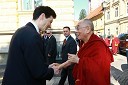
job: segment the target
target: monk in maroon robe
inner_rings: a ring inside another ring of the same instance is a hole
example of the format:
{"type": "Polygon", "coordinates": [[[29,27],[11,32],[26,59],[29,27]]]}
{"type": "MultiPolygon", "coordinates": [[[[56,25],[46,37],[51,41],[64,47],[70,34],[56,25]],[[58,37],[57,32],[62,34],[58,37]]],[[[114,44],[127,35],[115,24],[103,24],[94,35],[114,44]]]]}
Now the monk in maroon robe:
{"type": "Polygon", "coordinates": [[[75,80],[75,85],[110,85],[110,64],[113,60],[113,57],[108,47],[105,43],[104,41],[94,34],[94,28],[93,24],[90,20],[86,19],[83,20],[82,20],[78,23],[78,27],[76,29],[78,39],[82,40],[84,42],[77,55],[72,54],[68,54],[69,58],[68,62],[69,61],[73,63],[76,63],[74,68],[73,70],[73,74],[76,81],[75,80]]]}
{"type": "Polygon", "coordinates": [[[112,51],[114,55],[116,55],[118,51],[118,46],[120,42],[118,38],[119,37],[114,37],[112,34],[112,51]]]}
{"type": "Polygon", "coordinates": [[[108,47],[111,46],[110,43],[110,36],[109,36],[104,39],[104,40],[106,44],[108,47]]]}

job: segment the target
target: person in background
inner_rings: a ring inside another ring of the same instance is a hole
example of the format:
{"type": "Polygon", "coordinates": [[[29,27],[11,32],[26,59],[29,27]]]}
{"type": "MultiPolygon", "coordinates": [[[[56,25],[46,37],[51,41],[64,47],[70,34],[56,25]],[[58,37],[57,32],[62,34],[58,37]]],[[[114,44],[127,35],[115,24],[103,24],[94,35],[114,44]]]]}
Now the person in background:
{"type": "Polygon", "coordinates": [[[76,38],[75,39],[77,46],[77,52],[79,49],[80,45],[80,41],[77,37],[76,32],[75,35],[76,38]]]}
{"type": "Polygon", "coordinates": [[[56,17],[56,15],[55,11],[51,8],[47,6],[38,6],[34,11],[33,16],[33,20],[30,22],[29,22],[24,26],[18,29],[14,34],[11,40],[9,50],[8,56],[7,63],[5,71],[2,82],[2,85],[46,85],[46,80],[50,80],[53,76],[55,72],[56,75],[58,72],[57,66],[53,65],[47,65],[46,62],[46,58],[44,52],[42,40],[39,31],[44,31],[52,26],[51,25],[51,24],[56,17]]]}
{"type": "Polygon", "coordinates": [[[55,63],[56,62],[57,48],[56,38],[52,35],[52,32],[49,28],[47,31],[47,35],[49,39],[48,40],[46,48],[46,49],[47,63],[50,64],[55,63]]]}
{"type": "Polygon", "coordinates": [[[107,36],[104,40],[107,46],[110,47],[111,45],[110,44],[111,36],[107,36]]]}
{"type": "Polygon", "coordinates": [[[112,53],[115,55],[117,55],[118,50],[118,46],[120,42],[118,38],[118,37],[115,36],[117,35],[112,35],[112,53]]]}
{"type": "Polygon", "coordinates": [[[41,38],[42,36],[42,42],[44,45],[43,44],[44,48],[43,46],[44,50],[45,51],[46,51],[46,47],[48,42],[48,38],[46,30],[42,35],[41,38]]]}
{"type": "Polygon", "coordinates": [[[101,35],[99,35],[99,38],[103,39],[103,36],[101,35]]]}
{"type": "MultiPolygon", "coordinates": [[[[70,27],[66,26],[64,27],[63,28],[63,33],[65,37],[62,47],[61,58],[62,56],[62,63],[63,63],[68,60],[68,54],[67,56],[68,53],[75,54],[76,54],[77,50],[77,46],[76,42],[70,34],[70,27]]],[[[69,85],[74,85],[75,81],[74,83],[74,79],[72,75],[72,70],[74,66],[75,65],[71,65],[67,67],[62,69],[61,76],[61,78],[58,85],[64,85],[65,82],[68,75],[68,79],[69,85]]]]}
{"type": "Polygon", "coordinates": [[[80,21],[79,22],[77,26],[76,31],[78,39],[79,39],[84,42],[79,51],[77,55],[71,54],[70,53],[68,54],[69,58],[68,59],[69,63],[76,63],[73,70],[73,75],[75,79],[75,85],[110,85],[110,64],[113,60],[113,56],[108,47],[104,41],[104,40],[100,38],[96,35],[94,33],[94,26],[90,19],[84,19],[80,21]]]}
{"type": "Polygon", "coordinates": [[[111,36],[107,36],[104,40],[106,44],[109,48],[112,53],[112,41],[111,36]]]}
{"type": "Polygon", "coordinates": [[[128,65],[128,35],[126,38],[126,51],[127,63],[128,65]]]}

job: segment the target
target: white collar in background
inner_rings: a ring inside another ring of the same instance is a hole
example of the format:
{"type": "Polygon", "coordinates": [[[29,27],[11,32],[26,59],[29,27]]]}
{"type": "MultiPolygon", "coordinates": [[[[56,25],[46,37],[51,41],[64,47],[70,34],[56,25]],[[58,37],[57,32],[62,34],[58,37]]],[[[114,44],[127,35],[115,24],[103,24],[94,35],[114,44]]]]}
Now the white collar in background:
{"type": "Polygon", "coordinates": [[[33,21],[30,22],[35,26],[33,27],[35,27],[37,32],[39,33],[39,29],[35,22],[33,21]]]}
{"type": "Polygon", "coordinates": [[[48,37],[50,38],[48,39],[50,39],[52,35],[48,37]]]}
{"type": "Polygon", "coordinates": [[[66,39],[67,42],[67,38],[68,39],[70,35],[64,39],[66,39]]]}

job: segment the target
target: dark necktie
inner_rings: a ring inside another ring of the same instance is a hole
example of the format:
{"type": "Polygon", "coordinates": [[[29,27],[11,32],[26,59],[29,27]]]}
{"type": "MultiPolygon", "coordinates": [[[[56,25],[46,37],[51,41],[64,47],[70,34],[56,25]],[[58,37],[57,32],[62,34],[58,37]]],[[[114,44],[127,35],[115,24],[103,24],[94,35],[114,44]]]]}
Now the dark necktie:
{"type": "Polygon", "coordinates": [[[45,39],[47,39],[47,36],[44,36],[45,39]]]}
{"type": "Polygon", "coordinates": [[[64,39],[63,44],[64,46],[66,43],[66,39],[64,39]]]}

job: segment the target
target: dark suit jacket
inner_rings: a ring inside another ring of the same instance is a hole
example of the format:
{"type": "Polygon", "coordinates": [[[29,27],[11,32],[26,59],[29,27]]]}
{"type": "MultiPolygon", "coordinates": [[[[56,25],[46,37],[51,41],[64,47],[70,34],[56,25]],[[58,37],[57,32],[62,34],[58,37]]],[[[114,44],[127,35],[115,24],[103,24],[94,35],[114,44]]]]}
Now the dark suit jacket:
{"type": "Polygon", "coordinates": [[[44,36],[42,36],[42,43],[44,44],[43,47],[44,51],[46,51],[46,47],[48,43],[48,37],[47,35],[46,40],[44,36]]]}
{"type": "Polygon", "coordinates": [[[28,23],[23,27],[17,30],[13,36],[10,44],[8,58],[5,73],[3,78],[2,85],[46,85],[46,79],[50,80],[53,76],[54,72],[52,68],[48,68],[48,65],[44,63],[46,63],[46,59],[44,55],[44,52],[42,46],[43,46],[42,42],[41,37],[37,32],[35,28],[32,23],[28,23]]]}
{"type": "Polygon", "coordinates": [[[72,54],[76,54],[77,50],[77,46],[76,42],[73,38],[72,36],[69,36],[64,46],[64,43],[62,46],[61,58],[62,56],[62,63],[68,60],[68,54],[67,56],[68,53],[72,54]]]}
{"type": "Polygon", "coordinates": [[[50,64],[54,62],[55,64],[55,60],[57,53],[57,44],[56,46],[57,42],[56,44],[56,38],[52,35],[48,40],[48,42],[46,48],[46,55],[48,59],[48,64],[50,64]],[[48,54],[52,55],[49,57],[48,54]]]}
{"type": "Polygon", "coordinates": [[[48,36],[42,36],[42,40],[44,43],[45,48],[46,47],[48,40],[48,36]],[[45,37],[46,37],[46,38],[45,39],[45,37]]]}

